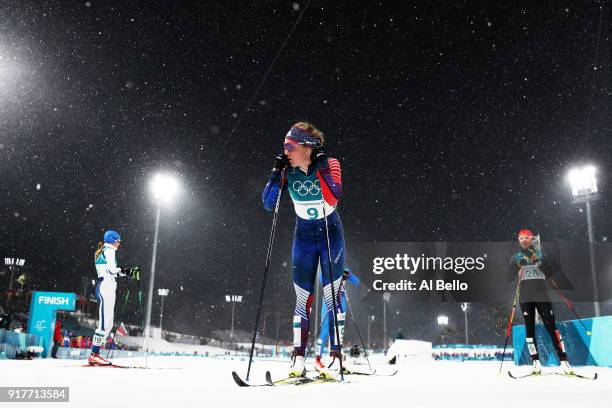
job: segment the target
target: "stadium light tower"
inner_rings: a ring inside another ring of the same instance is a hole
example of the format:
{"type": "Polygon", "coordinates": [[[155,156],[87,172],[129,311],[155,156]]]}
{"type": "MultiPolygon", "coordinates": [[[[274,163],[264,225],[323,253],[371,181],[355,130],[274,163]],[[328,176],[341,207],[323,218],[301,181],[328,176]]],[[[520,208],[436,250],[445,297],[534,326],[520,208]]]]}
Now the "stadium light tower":
{"type": "Polygon", "coordinates": [[[12,293],[14,278],[15,269],[18,269],[24,266],[25,262],[25,259],[8,257],[4,259],[5,265],[8,266],[11,272],[8,290],[7,309],[9,309],[10,303],[12,297],[12,293]]]}
{"type": "Polygon", "coordinates": [[[441,315],[437,317],[437,322],[439,326],[447,326],[449,322],[449,320],[448,316],[442,315],[441,315]]]}
{"type": "Polygon", "coordinates": [[[389,302],[391,296],[391,292],[384,292],[383,295],[383,337],[384,335],[383,343],[383,347],[385,350],[388,344],[387,335],[387,305],[389,302]]]}
{"type": "Polygon", "coordinates": [[[371,339],[370,335],[371,329],[371,325],[374,321],[375,320],[375,316],[373,315],[369,315],[367,330],[367,344],[369,350],[371,347],[371,339]]]}
{"type": "Polygon", "coordinates": [[[159,322],[160,328],[160,332],[162,331],[163,311],[164,305],[164,301],[165,297],[167,297],[169,293],[169,289],[160,289],[162,288],[158,289],[158,294],[161,298],[160,318],[160,324],[159,322]]]}
{"type": "Polygon", "coordinates": [[[461,308],[464,313],[465,331],[465,344],[468,345],[469,345],[468,327],[468,303],[464,302],[465,303],[461,303],[461,308]]]}
{"type": "Polygon", "coordinates": [[[596,171],[595,167],[591,165],[572,169],[568,174],[568,180],[570,184],[575,203],[585,203],[586,211],[589,245],[589,254],[591,274],[593,285],[593,299],[594,313],[597,318],[601,315],[600,309],[599,298],[598,279],[597,279],[593,244],[595,240],[594,236],[592,218],[591,203],[599,198],[596,177],[596,171]]]}
{"type": "Polygon", "coordinates": [[[152,178],[150,186],[154,201],[157,206],[153,247],[151,270],[151,274],[149,283],[144,333],[144,341],[143,345],[145,354],[147,357],[147,339],[150,335],[150,326],[152,310],[152,304],[154,284],[157,251],[161,210],[164,205],[169,205],[175,198],[179,190],[179,182],[174,177],[164,174],[157,174],[152,178]]]}
{"type": "Polygon", "coordinates": [[[240,295],[225,295],[226,302],[231,303],[232,305],[231,323],[230,338],[232,338],[233,340],[234,334],[234,318],[235,304],[237,303],[241,303],[242,301],[242,296],[240,295]]]}

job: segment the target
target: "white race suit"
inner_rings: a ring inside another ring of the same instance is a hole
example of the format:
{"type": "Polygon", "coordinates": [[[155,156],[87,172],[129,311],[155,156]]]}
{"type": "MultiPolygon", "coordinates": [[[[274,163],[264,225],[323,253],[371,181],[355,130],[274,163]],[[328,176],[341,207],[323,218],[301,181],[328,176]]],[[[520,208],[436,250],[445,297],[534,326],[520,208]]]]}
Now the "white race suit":
{"type": "Polygon", "coordinates": [[[99,303],[98,316],[98,324],[93,339],[93,347],[100,347],[105,341],[112,329],[114,321],[114,310],[116,295],[116,286],[117,288],[116,278],[120,276],[126,276],[121,272],[121,268],[117,267],[116,256],[116,249],[112,244],[105,243],[103,249],[95,260],[95,265],[98,278],[96,286],[95,293],[99,303]]]}

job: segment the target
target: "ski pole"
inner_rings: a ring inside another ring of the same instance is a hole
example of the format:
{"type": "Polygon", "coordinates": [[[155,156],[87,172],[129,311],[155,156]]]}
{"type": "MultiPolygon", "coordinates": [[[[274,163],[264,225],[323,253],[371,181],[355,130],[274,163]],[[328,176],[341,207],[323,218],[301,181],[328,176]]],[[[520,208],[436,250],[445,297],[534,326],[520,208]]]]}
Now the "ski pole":
{"type": "Polygon", "coordinates": [[[140,283],[140,279],[138,279],[137,282],[138,293],[139,305],[139,310],[141,314],[143,321],[143,328],[144,326],[144,320],[145,318],[143,310],[143,297],[144,297],[143,293],[141,289],[140,283]]]}
{"type": "MultiPolygon", "coordinates": [[[[143,310],[143,300],[144,296],[141,288],[140,279],[140,273],[138,273],[137,280],[138,299],[139,303],[139,311],[140,313],[143,330],[143,337],[145,334],[145,328],[146,324],[145,319],[146,321],[146,316],[143,310]]],[[[148,352],[146,348],[142,351],[144,352],[145,362],[145,366],[148,367],[148,352]]]]}
{"type": "Polygon", "coordinates": [[[519,272],[519,277],[515,294],[513,304],[512,310],[510,315],[508,324],[506,332],[506,337],[500,365],[499,373],[501,373],[503,364],[505,357],[505,353],[510,335],[511,331],[512,324],[516,308],[516,305],[518,301],[520,293],[520,285],[522,277],[522,268],[520,274],[519,272]]]}
{"type": "Polygon", "coordinates": [[[564,295],[554,279],[550,278],[549,279],[551,284],[558,294],[569,310],[573,312],[576,317],[581,324],[585,331],[587,335],[587,336],[591,336],[592,332],[588,330],[586,326],[581,318],[578,314],[573,305],[571,301],[564,295]]]}
{"type": "Polygon", "coordinates": [[[347,303],[347,307],[353,321],[362,346],[363,347],[366,360],[370,369],[372,372],[372,368],[369,360],[367,347],[366,347],[360,332],[358,325],[351,308],[349,298],[347,293],[345,291],[345,295],[347,303]]]}
{"type": "Polygon", "coordinates": [[[145,318],[143,310],[143,304],[142,306],[143,300],[143,293],[141,289],[140,280],[140,268],[138,268],[137,272],[134,279],[135,279],[137,283],[137,287],[139,304],[139,310],[142,317],[143,323],[143,329],[144,327],[144,322],[145,318]]]}
{"type": "Polygon", "coordinates": [[[257,309],[255,324],[253,332],[252,340],[246,377],[246,381],[249,381],[250,371],[252,363],[255,344],[264,296],[265,287],[268,275],[271,256],[279,210],[280,202],[283,190],[285,178],[285,169],[283,169],[281,173],[280,187],[276,202],[269,240],[264,272],[257,309]]]}
{"type": "MultiPolygon", "coordinates": [[[[336,308],[337,306],[335,294],[333,274],[332,266],[332,262],[330,242],[329,235],[329,229],[325,206],[325,199],[323,198],[322,202],[322,206],[325,223],[326,239],[327,245],[329,274],[332,298],[333,312],[335,331],[336,338],[335,338],[338,348],[339,357],[340,373],[341,381],[344,382],[342,355],[342,348],[339,329],[338,322],[337,312],[336,308]]],[[[331,341],[330,343],[330,349],[332,346],[331,341]]]]}
{"type": "Polygon", "coordinates": [[[127,288],[124,301],[119,315],[119,319],[117,320],[118,324],[115,324],[115,326],[112,332],[111,341],[108,352],[107,353],[106,359],[108,360],[109,359],[111,355],[113,350],[113,346],[115,343],[115,338],[117,330],[118,330],[119,324],[121,324],[124,312],[127,305],[128,300],[130,292],[130,288],[127,288]]]}

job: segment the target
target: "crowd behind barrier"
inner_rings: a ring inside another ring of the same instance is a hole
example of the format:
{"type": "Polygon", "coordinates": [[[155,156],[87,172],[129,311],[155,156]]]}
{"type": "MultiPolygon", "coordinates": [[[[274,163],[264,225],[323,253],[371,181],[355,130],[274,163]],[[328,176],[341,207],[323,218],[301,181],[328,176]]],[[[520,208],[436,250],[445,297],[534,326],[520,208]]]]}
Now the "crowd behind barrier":
{"type": "Polygon", "coordinates": [[[505,352],[500,348],[496,346],[486,345],[469,345],[457,344],[455,345],[446,345],[434,346],[432,353],[432,358],[435,360],[471,361],[503,360],[511,360],[513,357],[513,349],[507,349],[505,352]]]}

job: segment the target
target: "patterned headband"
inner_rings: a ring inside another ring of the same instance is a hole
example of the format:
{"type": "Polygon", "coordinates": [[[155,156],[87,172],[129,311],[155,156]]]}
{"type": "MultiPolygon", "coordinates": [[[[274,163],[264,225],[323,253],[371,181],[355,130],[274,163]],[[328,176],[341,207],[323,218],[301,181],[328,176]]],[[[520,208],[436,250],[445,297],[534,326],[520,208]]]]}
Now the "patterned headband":
{"type": "Polygon", "coordinates": [[[320,147],[321,144],[318,138],[300,128],[296,127],[292,127],[287,134],[286,138],[290,139],[298,143],[298,144],[315,147],[320,147]]]}

